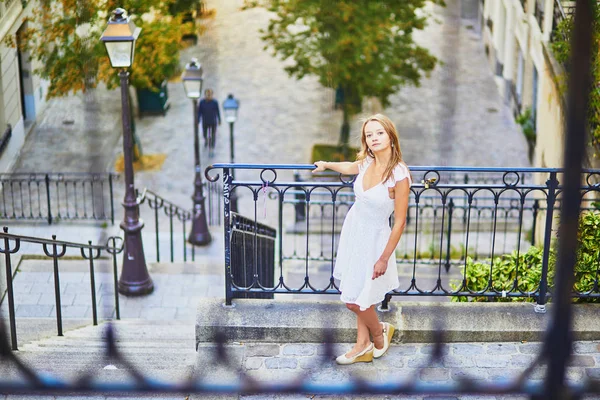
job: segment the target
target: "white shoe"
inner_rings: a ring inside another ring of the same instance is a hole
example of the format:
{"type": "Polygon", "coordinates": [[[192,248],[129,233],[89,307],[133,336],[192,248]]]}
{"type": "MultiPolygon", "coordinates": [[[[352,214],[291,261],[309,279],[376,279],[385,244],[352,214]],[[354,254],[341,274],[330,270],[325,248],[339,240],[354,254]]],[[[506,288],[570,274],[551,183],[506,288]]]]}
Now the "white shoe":
{"type": "Polygon", "coordinates": [[[352,357],[348,357],[344,354],[336,358],[336,362],[341,365],[347,365],[352,364],[358,362],[372,362],[373,358],[374,345],[371,342],[369,346],[368,346],[361,352],[352,357]]]}
{"type": "Polygon", "coordinates": [[[383,334],[384,344],[382,348],[378,349],[374,346],[373,357],[375,358],[379,358],[384,355],[390,346],[391,340],[395,331],[395,327],[387,322],[385,323],[382,322],[383,330],[383,334]]]}

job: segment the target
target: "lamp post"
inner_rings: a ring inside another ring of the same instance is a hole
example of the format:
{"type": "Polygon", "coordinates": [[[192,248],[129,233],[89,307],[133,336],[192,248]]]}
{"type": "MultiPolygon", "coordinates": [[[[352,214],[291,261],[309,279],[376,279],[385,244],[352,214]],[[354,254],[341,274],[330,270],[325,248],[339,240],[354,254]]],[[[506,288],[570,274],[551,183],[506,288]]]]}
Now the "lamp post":
{"type": "Polygon", "coordinates": [[[194,126],[194,145],[195,167],[194,192],[192,197],[194,205],[193,212],[192,228],[188,238],[188,242],[195,245],[206,245],[210,243],[212,239],[208,227],[205,209],[205,198],[203,194],[203,185],[200,159],[198,117],[198,99],[200,98],[203,84],[203,71],[201,66],[194,57],[186,66],[181,77],[187,97],[192,99],[193,104],[194,126]]]}
{"type": "MultiPolygon", "coordinates": [[[[229,94],[226,100],[224,101],[223,106],[225,116],[225,120],[229,123],[230,129],[230,162],[234,164],[234,124],[237,119],[237,114],[239,106],[239,101],[233,97],[233,94],[229,94]]],[[[231,211],[236,212],[238,211],[237,202],[237,196],[234,189],[232,189],[230,199],[231,207],[231,211]]],[[[234,179],[235,170],[233,169],[231,170],[232,178],[234,179]]]]}
{"type": "Polygon", "coordinates": [[[135,43],[141,29],[134,24],[126,14],[125,10],[117,8],[109,19],[107,27],[100,39],[105,45],[112,67],[119,69],[122,109],[123,143],[125,182],[126,189],[123,203],[124,211],[124,218],[120,225],[124,232],[124,253],[122,270],[118,285],[119,293],[126,295],[142,295],[152,293],[154,286],[146,266],[141,233],[144,223],[139,217],[139,205],[137,201],[134,184],[133,159],[133,143],[131,127],[128,85],[128,74],[127,69],[132,65],[134,57],[135,43]]]}

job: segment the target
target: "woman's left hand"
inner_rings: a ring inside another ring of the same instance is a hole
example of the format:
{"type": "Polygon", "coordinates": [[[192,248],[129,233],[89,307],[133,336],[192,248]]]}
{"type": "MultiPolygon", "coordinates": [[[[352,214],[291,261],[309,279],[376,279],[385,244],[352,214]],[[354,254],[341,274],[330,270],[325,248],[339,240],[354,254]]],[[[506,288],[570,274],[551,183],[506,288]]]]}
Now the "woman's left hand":
{"type": "Polygon", "coordinates": [[[376,279],[385,274],[385,273],[387,269],[387,261],[385,261],[381,259],[379,259],[374,266],[374,272],[373,270],[372,280],[376,279]]]}

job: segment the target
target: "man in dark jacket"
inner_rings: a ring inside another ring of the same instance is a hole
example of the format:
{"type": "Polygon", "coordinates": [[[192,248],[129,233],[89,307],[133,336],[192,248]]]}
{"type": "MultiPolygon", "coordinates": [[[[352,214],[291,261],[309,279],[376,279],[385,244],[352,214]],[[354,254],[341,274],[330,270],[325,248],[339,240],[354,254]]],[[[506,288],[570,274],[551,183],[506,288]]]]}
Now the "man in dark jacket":
{"type": "Polygon", "coordinates": [[[213,93],[211,89],[205,89],[205,98],[200,101],[198,108],[198,116],[199,120],[198,123],[202,122],[202,126],[204,141],[204,146],[210,145],[210,149],[214,149],[216,137],[217,123],[220,125],[221,121],[218,102],[213,99],[213,93]],[[207,135],[210,129],[211,134],[210,137],[210,143],[208,142],[207,135]]]}

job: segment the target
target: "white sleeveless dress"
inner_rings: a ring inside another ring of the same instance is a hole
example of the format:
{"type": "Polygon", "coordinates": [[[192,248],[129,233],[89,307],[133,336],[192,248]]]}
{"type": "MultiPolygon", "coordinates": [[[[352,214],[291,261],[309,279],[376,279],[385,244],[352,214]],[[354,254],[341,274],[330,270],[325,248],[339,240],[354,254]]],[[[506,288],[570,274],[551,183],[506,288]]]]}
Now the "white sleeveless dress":
{"type": "Polygon", "coordinates": [[[345,303],[350,303],[359,305],[362,311],[384,300],[385,294],[399,286],[398,273],[396,264],[395,251],[388,260],[388,267],[384,275],[372,281],[372,276],[375,264],[383,252],[390,236],[389,218],[394,210],[394,200],[389,198],[388,187],[394,187],[397,181],[408,179],[412,183],[408,169],[400,163],[394,170],[393,177],[385,182],[381,182],[365,191],[363,187],[363,180],[365,172],[374,159],[367,157],[359,166],[359,173],[354,183],[355,202],[349,211],[344,221],[341,232],[333,276],[340,281],[341,300],[345,303]]]}

